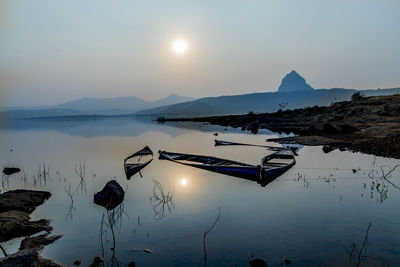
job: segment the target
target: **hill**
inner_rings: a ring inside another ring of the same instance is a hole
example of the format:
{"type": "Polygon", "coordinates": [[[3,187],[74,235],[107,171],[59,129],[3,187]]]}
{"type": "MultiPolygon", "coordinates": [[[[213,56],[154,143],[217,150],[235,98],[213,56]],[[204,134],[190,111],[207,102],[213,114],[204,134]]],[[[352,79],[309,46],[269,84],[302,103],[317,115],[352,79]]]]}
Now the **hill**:
{"type": "Polygon", "coordinates": [[[84,115],[101,115],[110,116],[131,114],[142,109],[174,104],[181,102],[193,100],[193,98],[180,96],[175,94],[172,94],[168,96],[155,101],[147,101],[134,96],[129,97],[107,98],[84,98],[66,102],[55,106],[44,107],[14,108],[3,109],[0,113],[0,117],[12,119],[34,118],[43,117],[77,116],[84,115]]]}
{"type": "MultiPolygon", "coordinates": [[[[333,88],[331,89],[315,89],[310,86],[303,77],[293,70],[283,78],[277,92],[258,93],[238,95],[202,98],[194,101],[186,102],[150,109],[143,110],[136,113],[138,115],[176,116],[204,116],[217,115],[240,114],[251,112],[259,113],[268,112],[273,112],[281,108],[289,108],[291,109],[317,105],[322,106],[326,106],[338,101],[350,100],[352,94],[358,91],[354,89],[333,88]]],[[[394,89],[372,90],[359,90],[367,96],[382,95],[390,95],[400,92],[400,88],[392,88],[394,89]]]]}
{"type": "MultiPolygon", "coordinates": [[[[281,108],[280,104],[289,109],[292,109],[318,105],[321,106],[328,106],[335,102],[350,100],[352,95],[358,90],[352,89],[346,89],[335,88],[331,89],[321,89],[301,91],[281,92],[256,93],[250,94],[202,98],[194,101],[186,102],[150,109],[140,111],[135,114],[140,115],[177,116],[201,116],[237,114],[243,114],[252,111],[256,113],[273,112],[281,108]]],[[[358,91],[367,96],[390,95],[400,93],[400,88],[393,88],[392,89],[362,90],[358,91]]]]}

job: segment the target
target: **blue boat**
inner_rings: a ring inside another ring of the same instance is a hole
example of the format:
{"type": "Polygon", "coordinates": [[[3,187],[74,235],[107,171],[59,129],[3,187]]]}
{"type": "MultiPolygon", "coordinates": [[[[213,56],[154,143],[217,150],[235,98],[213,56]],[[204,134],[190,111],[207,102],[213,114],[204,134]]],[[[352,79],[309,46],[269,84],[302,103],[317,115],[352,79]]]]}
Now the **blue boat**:
{"type": "Polygon", "coordinates": [[[209,156],[186,154],[162,151],[159,151],[159,159],[165,159],[177,163],[210,171],[241,178],[248,180],[255,181],[265,187],[269,183],[292,167],[295,163],[295,156],[291,149],[282,149],[274,153],[266,156],[261,160],[261,164],[257,166],[245,163],[209,156]]]}

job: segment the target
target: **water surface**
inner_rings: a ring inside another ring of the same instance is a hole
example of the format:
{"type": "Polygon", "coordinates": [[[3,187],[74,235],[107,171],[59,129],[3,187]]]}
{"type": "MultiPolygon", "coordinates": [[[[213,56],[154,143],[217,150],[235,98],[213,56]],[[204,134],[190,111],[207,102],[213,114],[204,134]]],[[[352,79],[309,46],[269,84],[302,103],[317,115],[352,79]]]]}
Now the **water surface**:
{"type": "MultiPolygon", "coordinates": [[[[16,121],[0,128],[0,166],[18,166],[24,171],[9,177],[3,177],[2,190],[22,188],[51,191],[52,197],[32,214],[33,219],[45,218],[52,220],[53,234],[63,234],[62,238],[45,248],[43,255],[67,265],[81,258],[86,266],[96,257],[104,255],[106,266],[127,264],[135,260],[138,266],[198,266],[204,264],[203,245],[203,233],[214,221],[220,209],[220,219],[213,230],[207,235],[207,266],[245,266],[252,257],[262,258],[271,266],[279,266],[283,256],[291,260],[293,266],[346,266],[349,257],[345,249],[354,243],[360,248],[370,221],[372,225],[363,255],[382,258],[394,266],[400,263],[400,218],[399,214],[400,186],[399,171],[395,170],[386,181],[380,178],[391,168],[399,164],[398,160],[388,159],[357,153],[334,151],[325,155],[319,147],[304,147],[300,150],[296,165],[264,188],[254,182],[184,166],[156,159],[139,174],[127,181],[123,168],[123,158],[148,145],[156,152],[160,150],[216,156],[259,165],[261,157],[271,152],[263,148],[245,147],[214,147],[214,131],[219,133],[218,139],[267,145],[266,139],[277,135],[265,130],[255,136],[236,129],[192,123],[162,124],[128,118],[113,118],[92,120],[34,120],[16,121]],[[104,208],[93,203],[93,196],[111,179],[117,180],[126,192],[124,203],[115,211],[114,238],[104,208]],[[165,191],[173,193],[173,203],[165,207],[163,213],[149,200],[153,194],[154,179],[162,184],[165,191]],[[84,184],[75,172],[85,165],[84,184]],[[145,253],[142,249],[151,249],[153,254],[145,253]],[[49,175],[43,176],[44,165],[49,175]],[[115,239],[115,250],[111,250],[115,239]]],[[[5,244],[6,251],[13,252],[19,247],[18,239],[5,244]]],[[[369,260],[369,264],[380,266],[380,262],[369,260]]]]}

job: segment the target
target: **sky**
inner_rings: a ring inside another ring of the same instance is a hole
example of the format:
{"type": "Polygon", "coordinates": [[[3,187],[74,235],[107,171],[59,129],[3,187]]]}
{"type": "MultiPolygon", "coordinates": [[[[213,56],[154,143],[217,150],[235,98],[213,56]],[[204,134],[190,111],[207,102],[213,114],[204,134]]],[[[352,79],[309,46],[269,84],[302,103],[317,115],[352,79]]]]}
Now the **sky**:
{"type": "Polygon", "coordinates": [[[66,1],[40,0],[0,0],[0,107],[52,105],[83,97],[109,97],[136,96],[151,101],[174,93],[185,96],[200,97],[276,91],[284,75],[295,69],[313,88],[328,88],[337,87],[361,89],[400,87],[400,0],[250,0],[208,1],[175,0],[143,1],[74,0],[66,1]],[[187,42],[188,50],[183,54],[174,53],[171,48],[171,41],[181,38],[187,42]]]}

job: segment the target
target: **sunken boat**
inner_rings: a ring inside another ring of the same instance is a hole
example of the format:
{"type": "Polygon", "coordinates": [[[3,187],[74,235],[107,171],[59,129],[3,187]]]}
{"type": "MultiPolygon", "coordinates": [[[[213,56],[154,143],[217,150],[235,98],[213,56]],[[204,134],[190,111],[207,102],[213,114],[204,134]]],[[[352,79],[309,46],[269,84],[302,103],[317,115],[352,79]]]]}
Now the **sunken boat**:
{"type": "Polygon", "coordinates": [[[153,153],[151,149],[147,146],[144,147],[144,148],[129,156],[124,160],[124,168],[126,176],[128,180],[134,175],[138,173],[141,175],[140,171],[148,165],[153,159],[153,153]],[[142,158],[144,157],[148,158],[148,159],[141,162],[142,158]]]}
{"type": "Polygon", "coordinates": [[[265,186],[291,168],[295,163],[295,155],[291,149],[282,149],[262,158],[260,165],[253,165],[236,161],[209,156],[178,153],[163,151],[159,151],[159,158],[167,160],[184,165],[206,170],[231,176],[242,178],[248,180],[255,181],[263,186],[265,186]]]}

